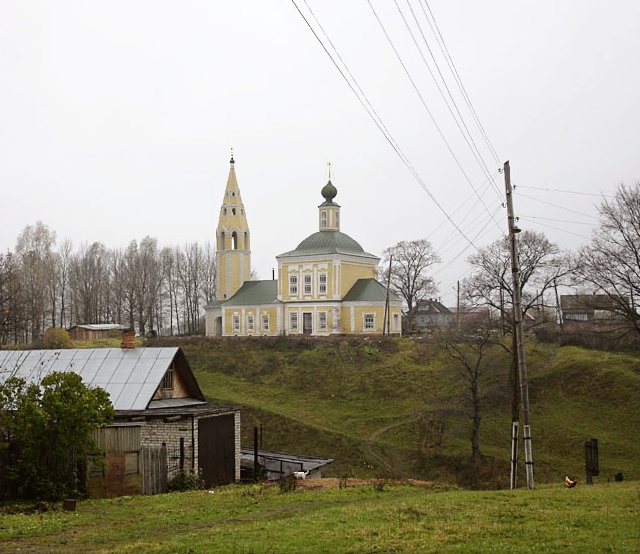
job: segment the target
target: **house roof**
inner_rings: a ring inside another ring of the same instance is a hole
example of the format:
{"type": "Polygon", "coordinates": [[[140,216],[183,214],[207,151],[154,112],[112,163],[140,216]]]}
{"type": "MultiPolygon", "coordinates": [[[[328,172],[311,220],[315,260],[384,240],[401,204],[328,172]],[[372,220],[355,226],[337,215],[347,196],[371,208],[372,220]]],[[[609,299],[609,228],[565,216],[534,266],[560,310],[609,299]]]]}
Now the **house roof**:
{"type": "Polygon", "coordinates": [[[446,314],[450,315],[452,314],[451,310],[450,310],[437,300],[424,300],[418,302],[415,309],[416,313],[423,315],[431,315],[446,314]]]}
{"type": "Polygon", "coordinates": [[[294,250],[281,254],[275,258],[317,255],[340,254],[356,255],[377,260],[380,258],[372,254],[365,252],[360,244],[348,235],[339,231],[329,230],[325,230],[314,233],[303,240],[294,250]]]}
{"type": "Polygon", "coordinates": [[[261,280],[259,281],[245,281],[238,291],[229,299],[225,302],[221,302],[223,306],[244,305],[274,304],[277,300],[278,288],[278,280],[261,280]]]}
{"type": "Polygon", "coordinates": [[[602,310],[615,311],[618,306],[614,299],[607,295],[575,294],[577,295],[561,295],[561,306],[563,310],[602,310]]]}
{"type": "Polygon", "coordinates": [[[194,398],[187,399],[193,404],[204,403],[204,397],[190,369],[180,347],[165,347],[161,348],[102,348],[47,350],[0,351],[0,383],[12,376],[24,378],[28,382],[38,382],[47,375],[53,372],[76,372],[88,387],[101,387],[107,392],[116,411],[143,410],[152,406],[152,399],[164,376],[174,359],[181,357],[188,371],[184,377],[194,398]]]}
{"type": "MultiPolygon", "coordinates": [[[[285,474],[289,471],[312,471],[331,463],[335,460],[330,458],[316,457],[262,450],[258,450],[258,455],[259,463],[264,466],[267,470],[279,472],[281,469],[285,474]]],[[[250,448],[241,447],[241,465],[252,468],[254,461],[254,450],[250,448]]]]}
{"type": "Polygon", "coordinates": [[[96,331],[103,330],[126,330],[127,328],[126,326],[118,324],[84,324],[80,325],[75,325],[69,328],[68,330],[72,329],[77,328],[96,331]]]}
{"type": "MultiPolygon", "coordinates": [[[[362,279],[357,280],[342,300],[345,302],[354,301],[386,301],[387,291],[386,287],[376,280],[372,278],[362,279]]],[[[400,299],[394,294],[390,292],[390,301],[395,302],[400,302],[400,299]]]]}

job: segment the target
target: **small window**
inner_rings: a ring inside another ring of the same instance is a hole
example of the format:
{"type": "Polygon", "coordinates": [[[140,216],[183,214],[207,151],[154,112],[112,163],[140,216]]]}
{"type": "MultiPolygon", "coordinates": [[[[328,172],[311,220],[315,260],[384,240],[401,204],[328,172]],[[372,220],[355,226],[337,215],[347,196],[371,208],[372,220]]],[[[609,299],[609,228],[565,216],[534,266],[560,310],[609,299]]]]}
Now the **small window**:
{"type": "Polygon", "coordinates": [[[236,208],[232,208],[232,215],[236,215],[236,208]]]}
{"type": "Polygon", "coordinates": [[[290,314],[290,330],[297,330],[298,328],[298,316],[297,312],[293,312],[291,313],[290,314]]]}
{"type": "Polygon", "coordinates": [[[227,213],[227,208],[225,208],[227,207],[223,208],[223,215],[225,215],[226,217],[227,213]]]}
{"type": "Polygon", "coordinates": [[[304,277],[304,294],[306,295],[310,295],[311,293],[312,277],[310,274],[305,274],[304,277]]]}
{"type": "Polygon", "coordinates": [[[325,312],[319,312],[319,317],[318,324],[319,330],[324,331],[328,330],[327,329],[327,313],[325,312]]]}
{"type": "Polygon", "coordinates": [[[290,277],[289,294],[295,297],[298,293],[298,279],[296,275],[291,275],[290,277]]]}
{"type": "Polygon", "coordinates": [[[254,330],[254,316],[251,314],[250,313],[247,317],[247,329],[249,332],[253,332],[254,330]]]}
{"type": "Polygon", "coordinates": [[[262,317],[262,327],[263,331],[268,331],[269,329],[269,315],[267,314],[263,314],[262,317]]]}
{"type": "Polygon", "coordinates": [[[327,226],[327,212],[323,210],[321,213],[321,226],[322,228],[326,228],[327,226]]]}
{"type": "Polygon", "coordinates": [[[240,316],[238,315],[234,315],[232,319],[233,327],[233,331],[235,332],[239,332],[240,328],[240,316]]]}
{"type": "Polygon", "coordinates": [[[399,330],[400,326],[399,324],[400,320],[399,316],[398,314],[394,314],[393,317],[393,327],[394,331],[395,331],[399,330]]]}
{"type": "Polygon", "coordinates": [[[237,232],[234,231],[232,234],[232,248],[233,250],[237,250],[238,248],[238,237],[237,232]]]}
{"type": "Polygon", "coordinates": [[[364,314],[364,329],[367,330],[373,330],[374,328],[374,320],[375,322],[374,314],[364,314]]]}
{"type": "Polygon", "coordinates": [[[162,388],[165,389],[173,389],[173,365],[174,364],[170,365],[165,374],[163,378],[162,384],[162,388]]]}
{"type": "Polygon", "coordinates": [[[319,294],[324,295],[327,293],[327,275],[323,273],[319,275],[319,294]]]}

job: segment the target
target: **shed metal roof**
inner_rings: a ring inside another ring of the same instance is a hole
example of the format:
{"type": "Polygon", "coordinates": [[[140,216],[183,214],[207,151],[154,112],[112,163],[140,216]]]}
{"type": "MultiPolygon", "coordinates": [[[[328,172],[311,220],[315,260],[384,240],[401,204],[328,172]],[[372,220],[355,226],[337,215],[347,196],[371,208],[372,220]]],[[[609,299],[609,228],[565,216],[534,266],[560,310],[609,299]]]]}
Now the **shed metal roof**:
{"type": "Polygon", "coordinates": [[[12,376],[24,378],[28,382],[38,382],[51,372],[74,372],[80,375],[84,383],[90,387],[101,387],[107,392],[116,411],[131,410],[143,410],[147,408],[171,363],[178,352],[179,347],[164,347],[162,348],[135,348],[131,349],[111,348],[48,350],[0,351],[0,383],[12,376]]]}

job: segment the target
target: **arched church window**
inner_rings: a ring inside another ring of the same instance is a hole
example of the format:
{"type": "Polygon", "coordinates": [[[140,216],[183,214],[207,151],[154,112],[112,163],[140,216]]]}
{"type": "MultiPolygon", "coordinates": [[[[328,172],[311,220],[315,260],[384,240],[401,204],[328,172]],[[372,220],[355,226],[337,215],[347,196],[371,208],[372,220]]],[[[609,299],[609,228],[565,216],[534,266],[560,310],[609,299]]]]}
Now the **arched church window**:
{"type": "Polygon", "coordinates": [[[223,215],[227,215],[227,208],[225,208],[227,207],[223,208],[223,215]]]}
{"type": "Polygon", "coordinates": [[[323,210],[321,213],[321,226],[322,228],[326,228],[327,226],[327,212],[323,210]]]}
{"type": "Polygon", "coordinates": [[[337,227],[339,224],[339,213],[337,210],[335,213],[335,226],[337,227]]]}
{"type": "Polygon", "coordinates": [[[244,234],[244,249],[246,250],[250,250],[249,241],[249,235],[246,231],[244,234]]]}
{"type": "Polygon", "coordinates": [[[235,217],[236,213],[236,208],[232,208],[232,215],[234,215],[235,217]]]}
{"type": "Polygon", "coordinates": [[[232,248],[233,250],[237,250],[238,248],[238,237],[236,232],[234,231],[232,234],[232,248]]]}

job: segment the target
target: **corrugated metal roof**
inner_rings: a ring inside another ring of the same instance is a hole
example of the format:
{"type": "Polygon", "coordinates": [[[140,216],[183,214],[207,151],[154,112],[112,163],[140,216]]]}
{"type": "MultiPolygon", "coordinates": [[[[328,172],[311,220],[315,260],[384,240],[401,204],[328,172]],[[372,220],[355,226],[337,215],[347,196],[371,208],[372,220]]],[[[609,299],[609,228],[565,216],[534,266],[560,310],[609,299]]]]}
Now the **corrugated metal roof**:
{"type": "Polygon", "coordinates": [[[96,330],[94,331],[103,330],[125,330],[129,328],[125,326],[118,324],[84,324],[80,325],[75,325],[69,328],[69,330],[72,329],[77,328],[89,330],[96,330]]]}
{"type": "Polygon", "coordinates": [[[224,306],[243,305],[251,305],[272,304],[277,302],[278,284],[278,280],[263,280],[259,281],[245,281],[239,290],[227,301],[223,304],[224,306]]]}
{"type": "Polygon", "coordinates": [[[316,232],[305,239],[298,245],[296,249],[279,255],[275,258],[330,254],[346,254],[369,258],[378,260],[379,258],[372,254],[365,252],[359,243],[349,236],[339,231],[334,231],[326,230],[316,232]]]}
{"type": "MultiPolygon", "coordinates": [[[[385,287],[376,280],[372,278],[366,279],[358,279],[342,300],[345,302],[354,301],[386,301],[387,292],[385,287]]],[[[390,301],[395,303],[401,301],[392,293],[390,293],[390,301]]]]}
{"type": "Polygon", "coordinates": [[[179,349],[177,346],[163,348],[140,348],[126,349],[114,348],[80,349],[13,351],[0,351],[0,382],[4,382],[9,376],[23,377],[27,382],[37,382],[53,371],[64,372],[72,371],[80,375],[84,383],[90,387],[101,387],[107,392],[116,411],[127,410],[143,410],[147,407],[179,349]]]}

